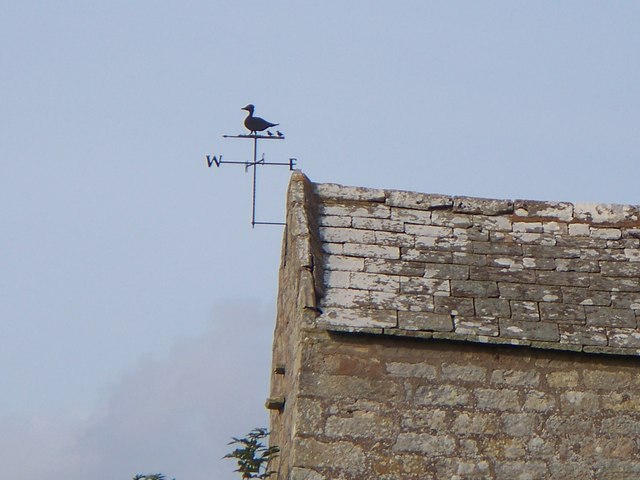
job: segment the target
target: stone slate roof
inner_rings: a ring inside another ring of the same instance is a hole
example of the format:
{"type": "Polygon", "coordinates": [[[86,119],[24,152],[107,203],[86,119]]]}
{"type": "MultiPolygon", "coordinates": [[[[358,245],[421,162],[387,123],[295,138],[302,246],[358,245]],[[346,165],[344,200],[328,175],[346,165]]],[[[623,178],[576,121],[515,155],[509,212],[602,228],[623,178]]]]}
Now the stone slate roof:
{"type": "Polygon", "coordinates": [[[517,200],[496,200],[311,183],[297,171],[291,181],[306,184],[304,199],[289,202],[289,215],[303,204],[311,239],[315,270],[318,317],[315,325],[329,330],[387,335],[396,335],[611,354],[640,355],[640,207],[634,206],[517,200]]]}

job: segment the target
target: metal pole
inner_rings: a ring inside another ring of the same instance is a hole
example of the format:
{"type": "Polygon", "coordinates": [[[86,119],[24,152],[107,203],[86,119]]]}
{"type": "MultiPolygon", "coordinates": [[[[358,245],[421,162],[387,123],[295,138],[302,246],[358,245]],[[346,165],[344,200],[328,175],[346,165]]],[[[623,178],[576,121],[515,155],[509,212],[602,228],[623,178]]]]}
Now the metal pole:
{"type": "Polygon", "coordinates": [[[256,186],[257,164],[257,136],[254,140],[253,168],[253,179],[252,202],[252,228],[255,228],[256,200],[256,186]]]}

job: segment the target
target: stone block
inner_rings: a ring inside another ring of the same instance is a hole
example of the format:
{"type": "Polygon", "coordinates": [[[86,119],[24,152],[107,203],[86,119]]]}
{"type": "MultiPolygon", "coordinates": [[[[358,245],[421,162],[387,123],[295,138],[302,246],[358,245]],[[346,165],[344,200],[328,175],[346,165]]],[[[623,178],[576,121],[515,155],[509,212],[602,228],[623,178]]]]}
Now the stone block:
{"type": "Polygon", "coordinates": [[[456,196],[453,200],[453,211],[458,213],[477,214],[492,216],[513,213],[514,208],[512,200],[501,200],[477,198],[460,196],[456,196]]]}
{"type": "Polygon", "coordinates": [[[594,414],[600,411],[599,399],[598,395],[591,392],[577,391],[569,391],[560,395],[560,403],[563,413],[571,415],[574,414],[594,414]]]}
{"type": "Polygon", "coordinates": [[[405,224],[405,231],[407,234],[414,235],[429,237],[447,237],[453,235],[453,230],[451,227],[447,227],[430,225],[423,225],[405,224]]]}
{"type": "Polygon", "coordinates": [[[452,436],[444,435],[434,435],[423,433],[400,433],[397,438],[396,442],[392,448],[393,451],[419,452],[430,457],[453,454],[456,445],[455,440],[452,436]]]}
{"type": "Polygon", "coordinates": [[[305,468],[293,467],[290,473],[290,480],[327,480],[326,477],[313,470],[305,468]]]}
{"type": "Polygon", "coordinates": [[[583,236],[588,237],[590,234],[590,225],[588,224],[569,224],[568,229],[570,237],[571,236],[583,236]]]}
{"type": "Polygon", "coordinates": [[[353,327],[371,327],[392,328],[398,326],[397,312],[392,310],[361,309],[351,308],[332,308],[324,308],[321,315],[317,319],[318,325],[331,325],[353,327]]]}
{"type": "Polygon", "coordinates": [[[563,258],[559,259],[554,259],[555,264],[557,272],[600,272],[600,266],[597,260],[577,259],[568,259],[563,258]]]}
{"type": "Polygon", "coordinates": [[[455,251],[466,252],[471,251],[472,244],[468,239],[454,236],[450,237],[417,236],[415,238],[415,247],[419,249],[430,249],[438,251],[455,251]]]}
{"type": "Polygon", "coordinates": [[[420,409],[410,409],[402,411],[402,427],[412,429],[426,430],[443,432],[448,428],[447,411],[443,410],[429,408],[427,409],[422,408],[420,409]]]}
{"type": "Polygon", "coordinates": [[[533,340],[558,342],[560,338],[557,324],[544,322],[518,322],[510,320],[505,320],[499,319],[500,336],[508,338],[516,338],[528,340],[533,340]]]}
{"type": "Polygon", "coordinates": [[[535,274],[537,283],[544,285],[564,286],[583,287],[589,287],[590,283],[590,274],[581,272],[545,271],[536,271],[535,274]]]}
{"type": "Polygon", "coordinates": [[[481,266],[487,264],[487,259],[486,255],[475,254],[464,252],[452,252],[452,258],[448,263],[460,264],[465,265],[474,265],[481,266]]]}
{"type": "Polygon", "coordinates": [[[321,307],[335,307],[348,308],[359,307],[364,308],[369,307],[371,303],[370,299],[370,295],[368,291],[339,288],[328,288],[320,302],[321,307]]]}
{"type": "Polygon", "coordinates": [[[321,184],[313,184],[313,189],[316,195],[322,200],[340,200],[353,201],[376,202],[385,202],[386,198],[386,194],[384,190],[380,189],[346,186],[335,184],[323,183],[321,184]]]}
{"type": "Polygon", "coordinates": [[[559,325],[560,338],[560,342],[568,344],[603,346],[607,345],[607,335],[604,327],[600,327],[577,325],[559,325]]]}
{"type": "Polygon", "coordinates": [[[617,240],[622,237],[622,233],[620,229],[616,228],[600,228],[590,227],[590,236],[594,238],[604,239],[609,240],[617,240]]]}
{"type": "Polygon", "coordinates": [[[500,296],[499,295],[497,282],[491,281],[451,280],[451,295],[456,297],[491,298],[500,296]]]}
{"type": "Polygon", "coordinates": [[[566,371],[557,371],[546,374],[546,380],[548,385],[553,388],[559,388],[563,389],[568,388],[574,388],[578,386],[579,379],[579,375],[578,371],[574,370],[568,370],[566,371]]]}
{"type": "Polygon", "coordinates": [[[513,437],[531,437],[537,425],[537,416],[530,413],[506,413],[501,416],[502,423],[506,434],[513,437]]]}
{"type": "Polygon", "coordinates": [[[538,302],[514,300],[509,301],[510,304],[511,318],[516,321],[540,321],[540,316],[538,302]]]}
{"type": "MultiPolygon", "coordinates": [[[[395,259],[375,258],[366,258],[366,259],[350,257],[346,257],[354,260],[363,262],[363,266],[362,270],[357,270],[354,268],[348,268],[349,270],[356,271],[361,271],[363,270],[369,273],[409,276],[423,276],[425,272],[425,265],[420,262],[415,262],[395,259]]],[[[356,264],[347,264],[347,266],[354,265],[356,264]]]]}
{"type": "Polygon", "coordinates": [[[428,263],[423,265],[424,267],[424,274],[425,278],[465,280],[469,278],[469,267],[465,265],[442,264],[428,263]]]}
{"type": "Polygon", "coordinates": [[[562,298],[562,293],[559,286],[547,285],[518,284],[514,283],[505,283],[499,282],[499,287],[500,297],[506,299],[539,302],[560,302],[562,298]]]}
{"type": "Polygon", "coordinates": [[[486,413],[474,413],[472,414],[463,412],[456,417],[453,423],[452,430],[457,436],[472,435],[493,435],[499,433],[500,429],[497,415],[486,413]]]}
{"type": "Polygon", "coordinates": [[[523,255],[534,258],[580,258],[581,252],[579,248],[575,248],[555,246],[535,245],[523,245],[522,247],[523,255]]]}
{"type": "Polygon", "coordinates": [[[542,461],[510,461],[497,463],[495,469],[496,474],[495,479],[498,480],[546,480],[548,477],[548,469],[546,464],[542,461]]]}
{"type": "Polygon", "coordinates": [[[322,227],[351,227],[352,223],[352,217],[346,216],[322,215],[318,217],[318,225],[322,227]]]}
{"type": "Polygon", "coordinates": [[[553,395],[541,391],[527,390],[525,393],[525,401],[523,407],[523,411],[529,411],[545,413],[552,411],[556,408],[556,403],[553,395]]]}
{"type": "Polygon", "coordinates": [[[635,380],[630,372],[626,371],[596,370],[587,370],[583,372],[584,383],[587,388],[595,390],[604,390],[627,391],[632,387],[634,380],[635,380]]]}
{"type": "Polygon", "coordinates": [[[313,438],[302,438],[297,440],[296,448],[292,450],[293,454],[292,464],[298,467],[317,468],[329,468],[341,470],[350,474],[357,474],[364,471],[366,456],[361,446],[353,443],[343,441],[321,442],[313,438]]]}
{"type": "Polygon", "coordinates": [[[601,274],[605,276],[618,277],[640,277],[640,263],[636,262],[613,262],[603,261],[600,262],[601,274]]]}
{"type": "Polygon", "coordinates": [[[455,316],[470,317],[474,317],[474,308],[473,299],[460,297],[436,296],[434,299],[434,312],[444,314],[455,316]]]}
{"type": "Polygon", "coordinates": [[[590,305],[607,306],[611,305],[612,300],[611,297],[611,293],[607,291],[592,290],[585,288],[563,286],[561,290],[564,303],[576,305],[590,305]]]}
{"type": "Polygon", "coordinates": [[[544,231],[542,222],[513,222],[513,232],[522,233],[543,233],[544,231]]]}
{"type": "Polygon", "coordinates": [[[501,369],[497,369],[492,372],[490,377],[491,383],[514,386],[526,386],[530,387],[539,385],[540,373],[535,370],[523,370],[501,369]]]}
{"type": "Polygon", "coordinates": [[[372,245],[365,245],[354,243],[345,243],[341,253],[345,255],[360,257],[391,259],[400,259],[400,248],[392,246],[372,245]]]}
{"type": "Polygon", "coordinates": [[[569,235],[568,225],[566,223],[556,222],[543,222],[543,232],[548,233],[559,235],[569,235]]]}
{"type": "Polygon", "coordinates": [[[382,231],[375,231],[375,244],[385,246],[407,247],[410,248],[415,246],[415,237],[412,235],[401,233],[382,231]]]}
{"type": "Polygon", "coordinates": [[[375,244],[375,232],[372,230],[356,230],[351,228],[333,227],[320,227],[319,230],[321,241],[331,243],[345,243],[370,244],[375,244]]]}
{"type": "Polygon", "coordinates": [[[403,208],[391,207],[391,220],[406,223],[425,225],[431,224],[431,212],[429,211],[411,209],[403,208]]]}
{"type": "Polygon", "coordinates": [[[347,400],[361,400],[365,399],[374,400],[383,399],[390,402],[398,402],[404,399],[405,393],[399,384],[389,382],[349,375],[330,375],[322,373],[311,373],[305,372],[300,378],[300,395],[328,399],[332,402],[347,400]]]}
{"type": "Polygon", "coordinates": [[[627,259],[632,262],[640,262],[640,248],[625,248],[624,250],[624,254],[627,259]]]}
{"type": "Polygon", "coordinates": [[[330,215],[356,217],[390,218],[390,208],[384,205],[378,204],[346,203],[341,204],[337,203],[324,203],[319,205],[319,215],[330,215]]]}
{"type": "Polygon", "coordinates": [[[415,399],[418,404],[423,405],[427,405],[446,406],[450,407],[457,406],[465,406],[470,404],[471,396],[468,389],[460,386],[448,385],[438,385],[436,386],[424,386],[420,387],[416,390],[415,399]]]}
{"type": "Polygon", "coordinates": [[[431,380],[435,380],[437,377],[437,372],[435,366],[424,363],[389,362],[386,365],[386,370],[390,375],[402,377],[412,377],[423,378],[431,380]]]}
{"type": "Polygon", "coordinates": [[[640,310],[640,292],[633,293],[629,293],[613,292],[611,294],[612,304],[611,304],[614,308],[627,309],[640,310]]]}
{"type": "Polygon", "coordinates": [[[531,217],[554,218],[566,222],[573,220],[573,204],[565,202],[551,202],[524,200],[516,200],[514,203],[514,212],[516,216],[523,217],[531,217]]]}
{"type": "Polygon", "coordinates": [[[476,389],[475,392],[477,408],[481,410],[515,411],[520,411],[520,404],[518,392],[513,390],[499,389],[501,390],[487,389],[476,389]]]}
{"type": "Polygon", "coordinates": [[[469,278],[472,280],[523,283],[536,283],[536,273],[531,270],[522,270],[518,271],[507,268],[497,268],[486,266],[479,267],[477,266],[469,266],[469,278]]]}
{"type": "Polygon", "coordinates": [[[458,214],[447,211],[434,210],[431,215],[432,224],[435,225],[450,227],[454,228],[467,228],[473,226],[472,218],[470,215],[462,214],[458,214]]]}
{"type": "Polygon", "coordinates": [[[580,305],[561,304],[559,303],[541,302],[539,305],[541,321],[546,321],[566,323],[574,323],[585,324],[585,314],[584,307],[580,305]]]}
{"type": "Polygon", "coordinates": [[[480,242],[473,242],[473,246],[472,253],[476,254],[487,255],[514,256],[523,256],[523,248],[520,244],[514,243],[480,242]]]}
{"type": "Polygon", "coordinates": [[[454,318],[455,328],[455,334],[475,336],[484,336],[495,337],[499,335],[499,328],[497,319],[492,317],[466,317],[462,316],[454,318]]]}
{"type": "Polygon", "coordinates": [[[387,191],[387,197],[386,204],[393,207],[400,207],[421,210],[427,210],[444,208],[452,206],[453,202],[452,198],[450,196],[435,194],[427,194],[403,191],[387,191]]]}
{"type": "Polygon", "coordinates": [[[355,411],[349,416],[341,416],[333,415],[327,418],[324,431],[326,436],[333,438],[358,438],[373,439],[390,438],[395,432],[396,428],[393,421],[390,417],[380,415],[376,413],[368,411],[355,411]]]}
{"type": "Polygon", "coordinates": [[[324,257],[323,266],[325,270],[355,271],[364,271],[365,260],[363,258],[351,257],[340,255],[328,255],[324,257]]]}
{"type": "Polygon", "coordinates": [[[608,331],[609,345],[613,347],[622,348],[640,348],[640,331],[636,329],[626,328],[613,328],[608,331]]]}
{"type": "Polygon", "coordinates": [[[434,312],[434,298],[432,295],[412,294],[400,294],[388,292],[372,291],[369,292],[370,304],[370,308],[388,310],[400,310],[418,312],[434,312]]]}
{"type": "Polygon", "coordinates": [[[393,232],[404,232],[404,222],[395,220],[364,217],[353,217],[351,224],[352,227],[358,229],[393,232]]]}
{"type": "Polygon", "coordinates": [[[458,382],[484,382],[487,374],[487,369],[478,365],[464,364],[458,364],[444,363],[441,365],[442,379],[458,382]]]}
{"type": "Polygon", "coordinates": [[[452,252],[439,251],[435,251],[411,248],[401,248],[401,259],[408,261],[413,261],[433,263],[452,263],[453,256],[452,252]]]}
{"type": "Polygon", "coordinates": [[[349,287],[354,289],[389,292],[398,292],[400,288],[400,277],[396,275],[389,275],[378,273],[354,272],[350,272],[350,278],[349,287]]]}
{"type": "Polygon", "coordinates": [[[425,312],[398,311],[398,324],[399,328],[410,330],[445,331],[453,331],[453,322],[450,315],[425,312]]]}
{"type": "Polygon", "coordinates": [[[585,221],[589,223],[598,223],[603,224],[621,223],[638,220],[638,213],[637,208],[625,205],[577,203],[574,206],[574,215],[576,219],[585,221]]]}
{"type": "Polygon", "coordinates": [[[494,317],[509,318],[511,314],[510,308],[508,300],[493,298],[475,298],[474,301],[476,315],[482,317],[494,317]]]}
{"type": "Polygon", "coordinates": [[[608,307],[592,306],[585,306],[586,318],[587,325],[592,326],[625,327],[636,327],[636,320],[633,310],[620,309],[616,309],[608,307]]]}
{"type": "Polygon", "coordinates": [[[591,274],[589,288],[593,290],[602,290],[612,292],[640,292],[640,278],[607,277],[596,274],[591,274]]]}
{"type": "Polygon", "coordinates": [[[435,279],[431,279],[419,277],[400,277],[400,291],[404,293],[413,294],[420,294],[442,296],[446,296],[450,294],[450,280],[435,279]]]}

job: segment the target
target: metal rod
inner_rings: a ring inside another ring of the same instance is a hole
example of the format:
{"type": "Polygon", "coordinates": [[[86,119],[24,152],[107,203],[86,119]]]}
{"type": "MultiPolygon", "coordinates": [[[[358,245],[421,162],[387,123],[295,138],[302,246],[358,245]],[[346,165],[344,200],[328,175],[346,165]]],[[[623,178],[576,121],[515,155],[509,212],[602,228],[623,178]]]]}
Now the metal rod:
{"type": "Polygon", "coordinates": [[[253,187],[252,210],[252,228],[254,228],[256,223],[255,221],[256,201],[256,187],[257,165],[257,142],[258,138],[255,135],[254,142],[253,167],[253,187]]]}
{"type": "Polygon", "coordinates": [[[223,138],[231,138],[252,139],[265,139],[280,140],[284,140],[286,136],[278,136],[256,135],[245,135],[239,134],[241,135],[223,135],[223,138]]]}
{"type": "Polygon", "coordinates": [[[253,223],[256,225],[286,225],[286,223],[282,222],[271,222],[257,221],[253,223]]]}

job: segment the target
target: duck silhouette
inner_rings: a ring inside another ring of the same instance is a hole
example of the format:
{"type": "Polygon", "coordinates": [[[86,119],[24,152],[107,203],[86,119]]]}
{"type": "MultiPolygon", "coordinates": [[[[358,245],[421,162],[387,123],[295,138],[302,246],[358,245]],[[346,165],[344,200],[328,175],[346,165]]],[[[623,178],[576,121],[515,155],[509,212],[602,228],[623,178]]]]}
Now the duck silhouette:
{"type": "Polygon", "coordinates": [[[255,108],[253,104],[249,104],[241,109],[249,112],[248,116],[245,118],[244,123],[245,127],[252,133],[250,134],[256,134],[257,132],[266,130],[268,128],[273,127],[279,125],[267,121],[260,117],[256,117],[253,115],[255,108]]]}

